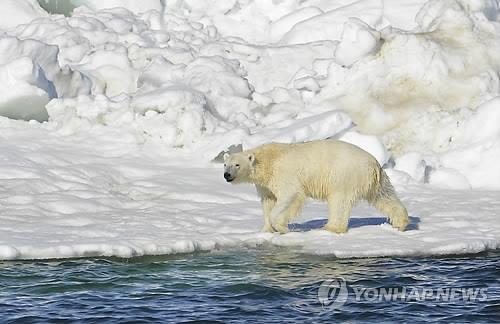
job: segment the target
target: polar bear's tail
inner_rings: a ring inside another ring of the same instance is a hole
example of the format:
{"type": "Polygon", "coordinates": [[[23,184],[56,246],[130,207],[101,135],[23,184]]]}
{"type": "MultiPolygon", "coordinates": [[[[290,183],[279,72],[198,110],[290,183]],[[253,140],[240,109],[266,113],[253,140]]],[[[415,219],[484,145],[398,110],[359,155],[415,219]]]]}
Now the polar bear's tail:
{"type": "Polygon", "coordinates": [[[404,231],[409,221],[409,219],[407,211],[397,196],[388,176],[382,168],[380,168],[379,173],[377,189],[374,195],[369,200],[370,203],[376,207],[379,211],[387,216],[392,226],[402,231],[404,231]]]}

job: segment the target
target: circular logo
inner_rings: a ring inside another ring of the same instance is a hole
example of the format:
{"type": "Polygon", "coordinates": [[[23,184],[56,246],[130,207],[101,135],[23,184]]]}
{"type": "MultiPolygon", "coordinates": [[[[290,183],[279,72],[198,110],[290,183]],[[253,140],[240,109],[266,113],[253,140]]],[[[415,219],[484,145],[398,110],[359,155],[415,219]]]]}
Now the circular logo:
{"type": "Polygon", "coordinates": [[[336,309],[342,307],[346,302],[348,297],[348,293],[346,281],[342,278],[337,278],[323,281],[320,286],[318,290],[318,299],[322,306],[331,308],[336,309]]]}

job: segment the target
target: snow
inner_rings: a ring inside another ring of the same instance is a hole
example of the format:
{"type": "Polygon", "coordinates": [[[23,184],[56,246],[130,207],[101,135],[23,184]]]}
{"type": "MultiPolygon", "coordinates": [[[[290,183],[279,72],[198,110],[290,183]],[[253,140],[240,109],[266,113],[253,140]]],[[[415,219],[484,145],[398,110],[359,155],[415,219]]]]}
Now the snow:
{"type": "Polygon", "coordinates": [[[400,171],[404,172],[414,179],[418,182],[425,182],[426,173],[426,168],[427,166],[423,157],[420,153],[416,152],[409,152],[399,157],[395,160],[395,164],[394,169],[400,171]]]}
{"type": "Polygon", "coordinates": [[[478,107],[475,114],[465,121],[464,126],[464,131],[457,135],[456,143],[453,147],[453,149],[442,154],[440,158],[443,166],[454,170],[465,178],[468,179],[473,187],[490,188],[498,188],[498,184],[500,180],[500,169],[495,161],[500,155],[500,130],[499,126],[500,120],[500,96],[483,104],[478,107]]]}
{"type": "Polygon", "coordinates": [[[16,0],[2,0],[0,15],[0,30],[6,30],[11,29],[19,25],[23,24],[27,24],[36,19],[42,17],[46,17],[47,13],[42,9],[41,9],[36,0],[24,0],[20,1],[16,0]]]}
{"type": "Polygon", "coordinates": [[[150,10],[162,11],[163,7],[162,8],[161,0],[141,0],[140,2],[133,0],[70,0],[75,5],[84,5],[94,10],[98,10],[114,8],[125,8],[136,14],[143,13],[150,10]]]}
{"type": "Polygon", "coordinates": [[[66,67],[61,68],[58,63],[58,48],[32,39],[21,40],[16,37],[6,36],[0,38],[0,81],[3,85],[0,89],[0,115],[17,119],[35,119],[41,121],[46,120],[48,116],[45,107],[49,100],[58,96],[72,96],[90,93],[90,82],[85,76],[66,67]]]}
{"type": "Polygon", "coordinates": [[[499,0],[372,0],[194,1],[73,0],[70,4],[56,0],[22,0],[0,3],[0,85],[0,259],[31,259],[105,255],[130,256],[178,253],[267,243],[291,247],[305,253],[353,257],[397,255],[432,255],[476,252],[498,248],[500,240],[499,214],[500,160],[500,35],[499,0]],[[348,234],[336,235],[321,230],[327,210],[323,203],[311,203],[286,235],[259,233],[263,221],[258,200],[251,186],[234,187],[223,182],[220,165],[211,163],[223,150],[249,148],[271,141],[296,142],[335,138],[355,144],[371,153],[387,171],[413,218],[409,231],[395,232],[378,213],[364,205],[355,209],[348,234]],[[47,13],[42,7],[56,9],[67,16],[47,13]]]}
{"type": "Polygon", "coordinates": [[[362,1],[354,1],[349,4],[329,11],[302,21],[294,25],[292,29],[285,34],[280,41],[281,44],[287,45],[301,43],[308,43],[328,39],[336,40],[341,39],[341,36],[344,24],[349,17],[356,17],[373,26],[378,26],[382,24],[383,10],[383,1],[377,0],[366,0],[362,1]]]}
{"type": "Polygon", "coordinates": [[[338,45],[335,51],[335,62],[340,65],[345,66],[349,66],[360,59],[370,54],[373,54],[379,46],[380,40],[380,33],[373,29],[361,20],[352,17],[344,26],[341,38],[342,40],[338,45]]]}
{"type": "Polygon", "coordinates": [[[2,130],[0,173],[0,200],[2,204],[2,226],[0,240],[0,259],[31,259],[94,256],[98,255],[128,257],[143,255],[181,253],[236,247],[242,248],[268,243],[292,248],[307,254],[328,254],[342,257],[457,254],[478,252],[500,247],[500,232],[498,191],[446,190],[434,189],[422,184],[396,187],[409,210],[411,221],[409,229],[403,233],[393,229],[380,214],[365,205],[355,208],[348,233],[340,235],[320,230],[326,221],[326,204],[309,202],[301,217],[289,225],[293,232],[283,235],[259,232],[263,222],[260,205],[254,188],[248,185],[230,185],[223,180],[221,165],[195,160],[189,155],[175,155],[159,145],[139,145],[117,133],[117,141],[105,127],[76,135],[61,136],[48,125],[8,120],[4,118],[0,120],[2,130]],[[38,139],[34,146],[33,137],[38,139]]]}

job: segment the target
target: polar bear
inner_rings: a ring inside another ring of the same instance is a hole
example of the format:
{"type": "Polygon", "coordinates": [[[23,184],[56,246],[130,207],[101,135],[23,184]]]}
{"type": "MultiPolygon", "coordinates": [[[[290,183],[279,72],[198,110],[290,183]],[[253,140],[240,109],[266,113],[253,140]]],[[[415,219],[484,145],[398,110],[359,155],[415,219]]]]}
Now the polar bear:
{"type": "Polygon", "coordinates": [[[367,152],[358,147],[348,143],[336,140],[322,140],[293,144],[270,143],[242,152],[224,155],[224,177],[227,182],[236,183],[254,183],[262,203],[264,215],[264,225],[261,231],[287,233],[289,220],[298,215],[307,198],[327,201],[329,210],[328,221],[324,229],[337,233],[345,233],[348,228],[348,221],[351,210],[355,203],[362,199],[366,200],[388,217],[393,227],[403,231],[409,222],[407,211],[398,198],[388,177],[375,158],[367,152]]]}

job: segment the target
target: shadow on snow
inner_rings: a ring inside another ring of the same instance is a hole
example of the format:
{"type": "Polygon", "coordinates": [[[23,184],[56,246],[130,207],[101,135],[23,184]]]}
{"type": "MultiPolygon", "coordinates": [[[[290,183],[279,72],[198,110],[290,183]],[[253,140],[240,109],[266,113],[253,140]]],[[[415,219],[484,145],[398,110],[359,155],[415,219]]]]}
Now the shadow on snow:
{"type": "MultiPolygon", "coordinates": [[[[327,224],[327,219],[316,219],[300,223],[293,223],[289,225],[290,230],[296,232],[302,232],[311,230],[316,229],[320,229],[327,224]]],[[[367,217],[365,218],[350,218],[348,226],[350,228],[356,228],[366,226],[381,225],[388,222],[387,217],[367,217]]],[[[406,231],[411,230],[418,230],[418,225],[420,222],[420,218],[409,216],[410,222],[407,227],[406,231]]]]}

